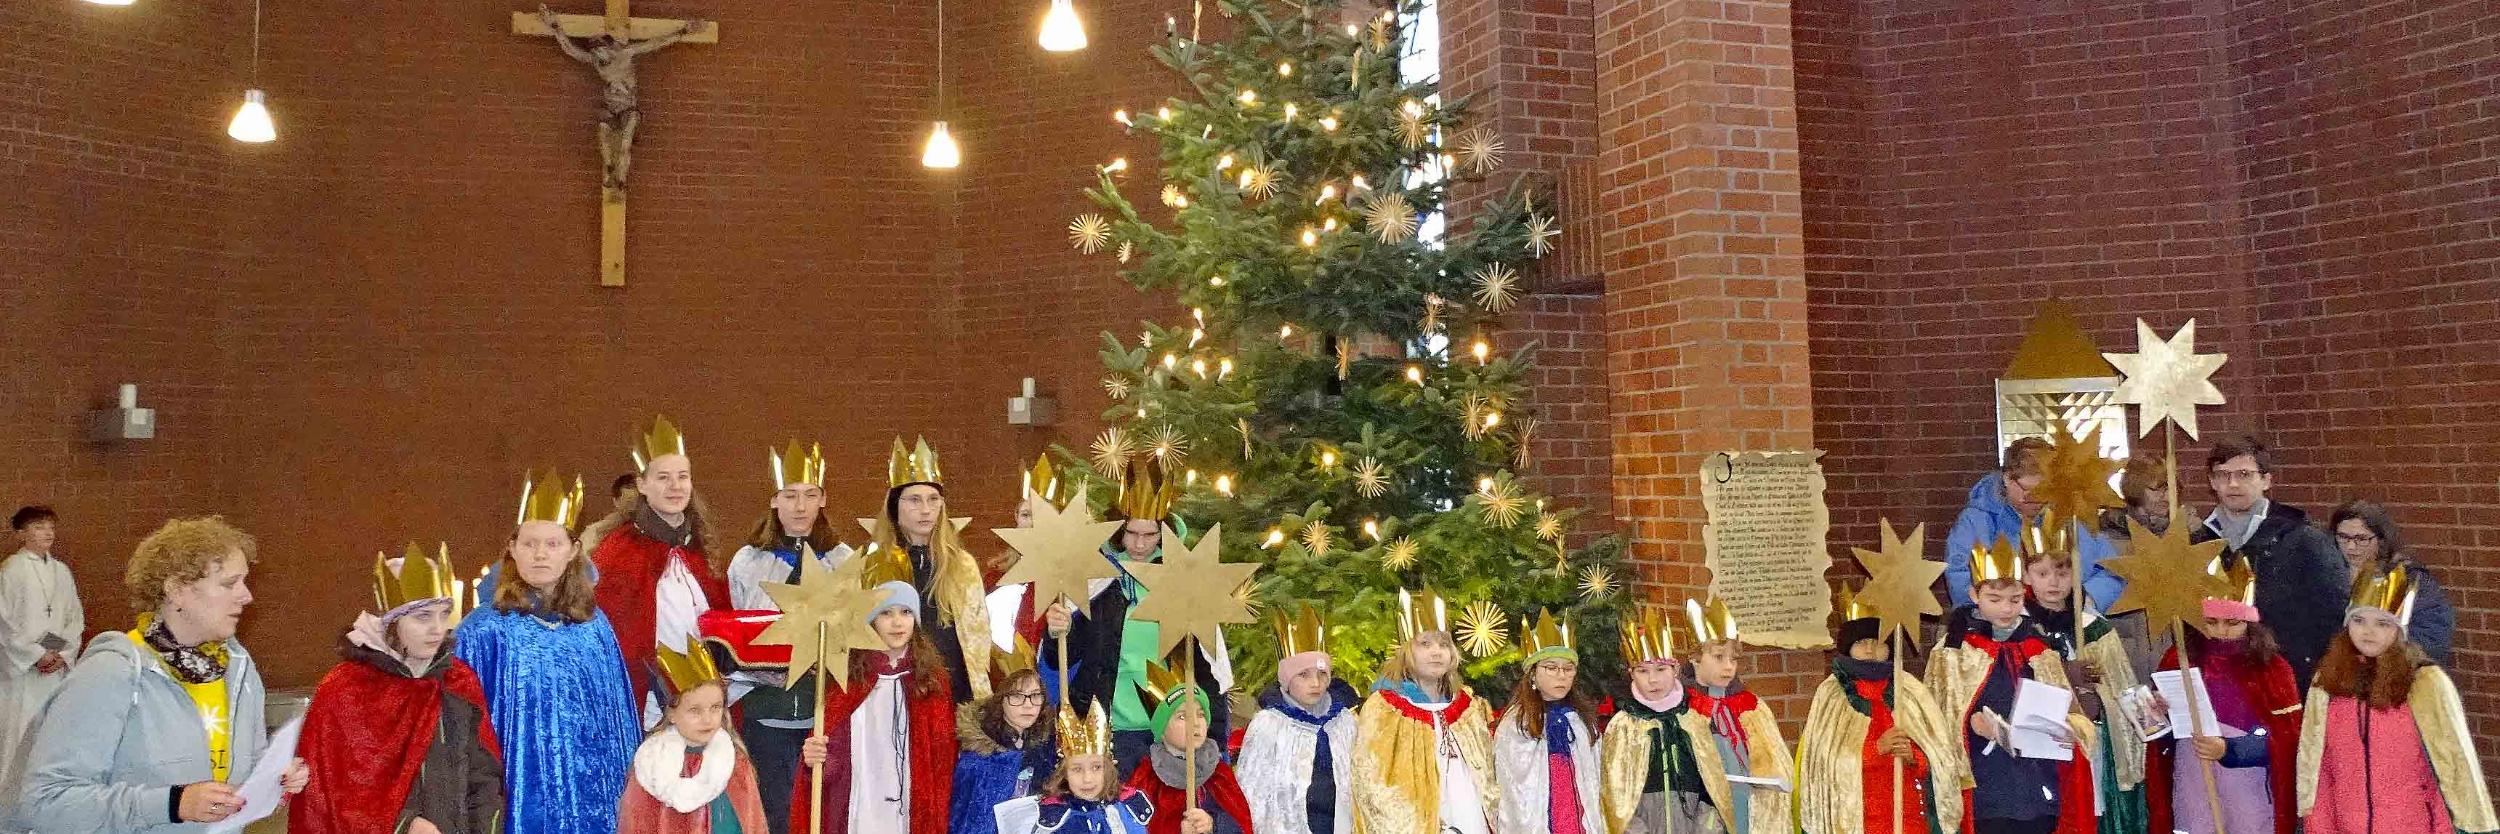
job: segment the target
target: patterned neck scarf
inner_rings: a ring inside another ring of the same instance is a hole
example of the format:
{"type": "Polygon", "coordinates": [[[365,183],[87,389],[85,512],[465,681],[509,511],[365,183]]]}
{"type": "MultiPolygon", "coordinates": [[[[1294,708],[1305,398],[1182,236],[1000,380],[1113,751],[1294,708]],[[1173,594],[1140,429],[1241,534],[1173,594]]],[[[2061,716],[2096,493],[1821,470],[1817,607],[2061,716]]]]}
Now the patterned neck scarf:
{"type": "Polygon", "coordinates": [[[203,684],[220,680],[227,671],[227,656],[222,642],[212,642],[196,646],[183,646],[174,638],[165,622],[161,620],[148,627],[143,636],[146,644],[160,655],[177,678],[188,684],[203,684]]]}

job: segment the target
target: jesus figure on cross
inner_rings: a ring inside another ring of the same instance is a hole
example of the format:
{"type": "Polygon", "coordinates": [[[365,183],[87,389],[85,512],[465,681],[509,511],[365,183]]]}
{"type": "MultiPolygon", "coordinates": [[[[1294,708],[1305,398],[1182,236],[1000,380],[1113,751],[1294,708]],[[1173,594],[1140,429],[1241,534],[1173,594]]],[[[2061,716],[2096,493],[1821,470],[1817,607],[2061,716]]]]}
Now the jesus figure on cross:
{"type": "Polygon", "coordinates": [[[675,33],[635,40],[611,33],[576,39],[563,33],[557,14],[541,4],[538,14],[562,50],[569,56],[591,67],[604,84],[599,132],[604,165],[603,184],[610,199],[621,199],[630,165],[630,153],[640,118],[634,59],[676,43],[708,27],[708,21],[689,20],[675,33]]]}

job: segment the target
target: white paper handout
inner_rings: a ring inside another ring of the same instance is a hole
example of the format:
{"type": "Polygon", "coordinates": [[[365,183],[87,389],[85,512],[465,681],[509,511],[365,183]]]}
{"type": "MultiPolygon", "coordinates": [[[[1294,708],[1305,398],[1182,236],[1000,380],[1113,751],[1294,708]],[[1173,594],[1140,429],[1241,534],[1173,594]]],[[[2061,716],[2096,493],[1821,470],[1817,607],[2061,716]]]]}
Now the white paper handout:
{"type": "Polygon", "coordinates": [[[2197,697],[2190,698],[2186,688],[2185,679],[2181,670],[2157,671],[2152,677],[2154,687],[2168,706],[2168,723],[2173,738],[2184,739],[2195,734],[2195,728],[2201,726],[2206,735],[2220,736],[2220,723],[2206,694],[2201,680],[2197,682],[2197,697]]]}
{"type": "Polygon", "coordinates": [[[1731,783],[1770,788],[1782,792],[1786,792],[1791,790],[1789,783],[1784,779],[1773,777],[1760,777],[1730,774],[1726,779],[1731,783]]]}
{"type": "Polygon", "coordinates": [[[2074,753],[2067,743],[2073,733],[2065,721],[2072,707],[2073,697],[2070,691],[2047,683],[2026,679],[2021,681],[2007,722],[2010,726],[2010,748],[2018,757],[2070,761],[2074,753]]]}
{"type": "Polygon", "coordinates": [[[205,834],[224,834],[235,832],[274,813],[284,801],[283,777],[292,765],[303,718],[298,716],[272,733],[249,775],[238,785],[238,792],[244,804],[241,811],[208,827],[205,834]]]}

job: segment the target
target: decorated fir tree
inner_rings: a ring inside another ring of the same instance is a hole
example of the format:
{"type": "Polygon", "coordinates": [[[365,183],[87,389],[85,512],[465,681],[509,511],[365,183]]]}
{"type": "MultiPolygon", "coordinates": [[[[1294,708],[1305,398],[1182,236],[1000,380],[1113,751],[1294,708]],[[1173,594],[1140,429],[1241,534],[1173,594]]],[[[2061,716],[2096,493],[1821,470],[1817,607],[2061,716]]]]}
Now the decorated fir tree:
{"type": "MultiPolygon", "coordinates": [[[[1446,208],[1453,180],[1480,181],[1498,168],[1503,147],[1488,131],[1463,125],[1463,105],[1436,105],[1433,82],[1400,77],[1401,26],[1396,12],[1343,12],[1335,0],[1216,0],[1234,38],[1200,43],[1177,31],[1152,51],[1194,92],[1114,119],[1161,144],[1160,182],[1143,181],[1121,160],[1104,165],[1091,196],[1099,208],[1069,225],[1073,246],[1120,260],[1125,278],[1144,290],[1175,293],[1188,319],[1146,326],[1134,339],[1105,333],[1109,426],[1085,456],[1098,498],[1114,490],[1118,465],[1149,455],[1189,484],[1177,512],[1196,531],[1222,523],[1227,559],[1266,559],[1258,602],[1312,601],[1325,607],[1341,676],[1362,687],[1395,640],[1398,589],[1428,585],[1470,605],[1460,637],[1475,675],[1509,677],[1508,631],[1542,606],[1571,614],[1593,675],[1612,668],[1619,577],[1613,541],[1574,552],[1564,546],[1575,511],[1553,505],[1519,478],[1535,427],[1524,384],[1534,349],[1502,339],[1496,322],[1523,294],[1523,273],[1552,248],[1557,222],[1532,196],[1513,190],[1443,240],[1420,234],[1446,208]]],[[[1275,648],[1263,629],[1243,629],[1230,641],[1248,682],[1273,668],[1275,648]]]]}

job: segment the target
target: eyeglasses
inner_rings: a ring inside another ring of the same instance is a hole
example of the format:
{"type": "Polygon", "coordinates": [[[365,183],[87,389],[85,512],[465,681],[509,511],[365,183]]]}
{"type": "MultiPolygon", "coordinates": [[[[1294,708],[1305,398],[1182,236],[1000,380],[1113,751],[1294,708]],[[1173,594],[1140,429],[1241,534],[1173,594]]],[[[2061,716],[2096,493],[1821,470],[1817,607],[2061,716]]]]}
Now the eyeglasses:
{"type": "Polygon", "coordinates": [[[1010,706],[1027,706],[1040,705],[1045,702],[1045,694],[1039,691],[1032,692],[1016,692],[1008,693],[1003,696],[1003,703],[1010,706]]]}
{"type": "Polygon", "coordinates": [[[2335,537],[2342,544],[2346,545],[2359,546],[2373,544],[2380,540],[2379,536],[2372,534],[2349,535],[2338,533],[2335,537]]]}
{"type": "Polygon", "coordinates": [[[2216,469],[2211,471],[2210,480],[2216,483],[2228,484],[2248,482],[2252,482],[2265,473],[2258,470],[2250,469],[2216,469]]]}

